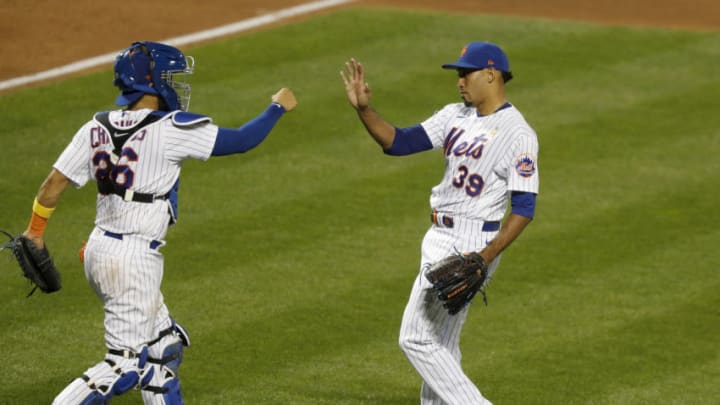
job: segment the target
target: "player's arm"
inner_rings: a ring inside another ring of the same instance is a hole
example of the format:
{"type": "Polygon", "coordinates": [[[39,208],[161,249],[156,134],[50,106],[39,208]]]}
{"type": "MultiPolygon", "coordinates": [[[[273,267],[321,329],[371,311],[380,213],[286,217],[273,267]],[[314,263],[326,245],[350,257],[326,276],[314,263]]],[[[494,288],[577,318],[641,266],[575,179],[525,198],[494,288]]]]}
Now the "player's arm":
{"type": "Polygon", "coordinates": [[[30,222],[27,229],[23,234],[32,240],[41,249],[44,245],[42,238],[48,220],[54,211],[63,192],[70,183],[70,180],[63,174],[56,169],[53,169],[42,184],[36,196],[33,206],[30,222]]]}
{"type": "Polygon", "coordinates": [[[397,128],[382,118],[379,113],[370,106],[371,91],[369,85],[365,80],[364,68],[362,64],[351,58],[345,65],[345,71],[341,71],[341,76],[345,85],[346,94],[351,105],[356,111],[367,131],[383,149],[384,153],[395,156],[406,155],[432,149],[432,144],[424,128],[420,125],[404,128],[397,128]]]}
{"type": "Polygon", "coordinates": [[[381,117],[369,104],[368,106],[355,109],[361,121],[368,132],[379,145],[385,150],[391,148],[395,138],[395,127],[390,124],[381,117]]]}
{"type": "Polygon", "coordinates": [[[291,90],[284,88],[273,95],[271,105],[261,114],[239,128],[219,128],[212,152],[212,156],[220,156],[249,151],[258,145],[265,139],[282,115],[286,112],[291,111],[296,107],[297,103],[294,95],[291,90]]]}
{"type": "Polygon", "coordinates": [[[518,237],[532,220],[534,216],[536,196],[536,194],[528,192],[521,192],[513,191],[511,198],[511,212],[504,222],[501,229],[489,245],[484,248],[480,253],[486,263],[490,263],[518,237]]]}

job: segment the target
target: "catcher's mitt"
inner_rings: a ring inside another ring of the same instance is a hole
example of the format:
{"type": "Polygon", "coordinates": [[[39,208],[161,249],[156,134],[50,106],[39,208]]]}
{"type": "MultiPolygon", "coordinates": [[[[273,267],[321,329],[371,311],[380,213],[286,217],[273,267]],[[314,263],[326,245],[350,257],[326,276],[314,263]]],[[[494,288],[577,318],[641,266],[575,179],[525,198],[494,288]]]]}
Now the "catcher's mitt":
{"type": "Polygon", "coordinates": [[[11,249],[22,270],[24,277],[28,278],[34,286],[28,295],[29,296],[33,294],[37,288],[41,289],[44,293],[52,293],[61,289],[60,275],[55,267],[51,257],[46,246],[41,249],[38,248],[33,241],[21,234],[15,237],[4,231],[0,231],[9,237],[9,241],[0,246],[0,251],[6,248],[11,249]]]}
{"type": "Polygon", "coordinates": [[[488,276],[488,266],[484,259],[476,252],[466,254],[456,253],[441,260],[430,266],[425,273],[426,278],[432,283],[439,299],[444,302],[444,306],[452,316],[456,314],[469,303],[478,292],[482,294],[484,302],[488,304],[483,286],[488,276]]]}

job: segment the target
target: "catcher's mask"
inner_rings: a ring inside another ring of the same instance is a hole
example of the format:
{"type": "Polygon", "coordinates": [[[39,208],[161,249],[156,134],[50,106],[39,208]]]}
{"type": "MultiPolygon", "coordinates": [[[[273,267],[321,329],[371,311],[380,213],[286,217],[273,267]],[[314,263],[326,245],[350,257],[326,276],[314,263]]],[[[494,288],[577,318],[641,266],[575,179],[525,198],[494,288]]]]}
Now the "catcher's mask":
{"type": "Polygon", "coordinates": [[[114,68],[115,73],[113,84],[119,88],[121,93],[115,101],[117,105],[124,106],[131,105],[141,98],[143,94],[150,94],[159,96],[164,104],[163,108],[169,111],[178,110],[188,111],[191,88],[183,76],[193,74],[194,60],[191,56],[185,56],[179,49],[164,44],[146,41],[133,43],[130,47],[122,51],[116,58],[114,68]]]}

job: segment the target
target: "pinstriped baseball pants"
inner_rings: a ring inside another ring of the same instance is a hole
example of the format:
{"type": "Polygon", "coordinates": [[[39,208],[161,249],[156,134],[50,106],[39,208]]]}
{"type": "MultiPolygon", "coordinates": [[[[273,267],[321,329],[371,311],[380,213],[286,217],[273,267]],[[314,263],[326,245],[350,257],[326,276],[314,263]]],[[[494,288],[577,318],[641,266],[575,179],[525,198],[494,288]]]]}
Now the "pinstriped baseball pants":
{"type": "Polygon", "coordinates": [[[121,240],[106,236],[100,229],[95,228],[89,237],[85,257],[85,275],[90,285],[103,303],[105,315],[104,323],[106,344],[109,349],[130,350],[138,352],[150,341],[156,337],[159,330],[170,326],[169,314],[160,289],[163,273],[163,255],[156,249],[150,248],[150,241],[139,236],[127,235],[121,240]]]}
{"type": "MultiPolygon", "coordinates": [[[[456,252],[479,251],[494,237],[497,232],[482,232],[482,222],[459,222],[455,228],[445,228],[434,224],[427,232],[422,243],[422,255],[420,272],[413,285],[410,297],[404,312],[400,331],[399,344],[410,362],[422,378],[421,405],[492,405],[465,374],[461,367],[461,355],[459,341],[462,327],[467,315],[469,306],[465,308],[455,315],[449,315],[436,296],[429,281],[424,277],[424,271],[428,265],[456,252]]],[[[490,264],[490,275],[498,268],[499,257],[490,264]]]]}

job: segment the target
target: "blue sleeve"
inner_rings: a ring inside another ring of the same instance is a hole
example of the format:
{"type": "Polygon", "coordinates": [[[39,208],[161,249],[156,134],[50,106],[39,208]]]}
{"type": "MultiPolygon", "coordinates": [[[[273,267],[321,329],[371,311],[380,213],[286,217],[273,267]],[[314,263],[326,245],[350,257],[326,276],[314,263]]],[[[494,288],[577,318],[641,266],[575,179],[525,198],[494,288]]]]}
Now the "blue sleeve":
{"type": "Polygon", "coordinates": [[[272,103],[264,112],[241,127],[237,129],[225,128],[219,128],[214,147],[211,156],[221,156],[249,151],[261,143],[266,137],[285,111],[285,110],[280,104],[272,103]]]}
{"type": "Polygon", "coordinates": [[[424,129],[421,125],[418,125],[406,128],[395,128],[395,137],[392,145],[389,149],[383,150],[386,155],[399,156],[411,154],[432,149],[433,145],[424,129]]]}
{"type": "Polygon", "coordinates": [[[536,200],[536,193],[527,192],[513,191],[511,195],[511,212],[515,214],[523,216],[529,218],[533,218],[534,216],[536,200]]]}

